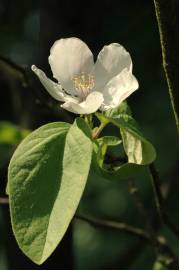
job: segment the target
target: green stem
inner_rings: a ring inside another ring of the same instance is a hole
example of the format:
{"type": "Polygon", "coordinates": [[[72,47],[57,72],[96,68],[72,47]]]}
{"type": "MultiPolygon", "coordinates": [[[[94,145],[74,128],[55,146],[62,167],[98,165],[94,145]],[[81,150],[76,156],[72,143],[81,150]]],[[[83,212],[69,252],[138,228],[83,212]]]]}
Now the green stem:
{"type": "Polygon", "coordinates": [[[88,115],[84,115],[85,122],[87,123],[91,130],[93,127],[93,115],[91,114],[86,114],[88,115]]]}
{"type": "Polygon", "coordinates": [[[108,123],[101,123],[100,125],[95,131],[92,136],[92,137],[94,140],[97,139],[104,128],[107,124],[108,123]]]}
{"type": "Polygon", "coordinates": [[[174,114],[178,131],[179,133],[179,40],[177,24],[176,13],[176,8],[174,0],[154,0],[155,9],[156,13],[160,37],[162,52],[163,61],[163,65],[165,72],[167,80],[170,98],[173,109],[174,114]]]}
{"type": "Polygon", "coordinates": [[[138,211],[141,215],[143,222],[145,222],[145,224],[146,230],[150,232],[151,237],[155,238],[154,237],[154,232],[151,220],[150,221],[150,216],[147,211],[145,207],[140,193],[138,189],[134,183],[134,181],[130,180],[129,183],[129,191],[133,198],[135,204],[138,210],[138,211]]]}

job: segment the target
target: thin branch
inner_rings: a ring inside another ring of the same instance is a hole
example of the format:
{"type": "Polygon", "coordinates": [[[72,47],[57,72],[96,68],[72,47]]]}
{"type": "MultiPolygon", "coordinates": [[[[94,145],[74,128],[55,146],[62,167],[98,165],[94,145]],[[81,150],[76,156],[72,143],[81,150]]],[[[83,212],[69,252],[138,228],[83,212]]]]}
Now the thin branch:
{"type": "MultiPolygon", "coordinates": [[[[150,235],[142,229],[134,227],[128,224],[121,222],[117,222],[106,220],[102,220],[97,218],[91,217],[84,215],[78,215],[80,214],[74,216],[76,217],[74,218],[79,219],[85,221],[96,227],[99,227],[104,229],[119,230],[126,233],[134,235],[140,238],[145,240],[150,241],[150,235]]],[[[0,204],[8,204],[9,202],[8,198],[6,197],[0,197],[0,204]]]]}
{"type": "Polygon", "coordinates": [[[135,185],[133,180],[129,181],[129,191],[133,198],[135,204],[138,210],[138,211],[143,219],[144,223],[145,221],[146,229],[149,230],[151,235],[155,234],[154,233],[153,230],[152,221],[150,221],[150,216],[145,208],[141,195],[137,187],[135,185]]]}
{"type": "Polygon", "coordinates": [[[178,81],[179,75],[179,40],[177,24],[175,0],[154,0],[155,9],[156,13],[160,37],[162,52],[163,61],[163,65],[165,72],[167,80],[170,97],[171,103],[172,105],[178,131],[179,133],[179,90],[178,92],[179,86],[179,79],[178,81]]]}
{"type": "Polygon", "coordinates": [[[154,193],[154,197],[156,206],[161,223],[164,224],[163,215],[163,199],[160,188],[160,181],[158,173],[154,165],[155,164],[151,164],[150,166],[149,164],[149,170],[151,178],[152,185],[154,193]]]}
{"type": "Polygon", "coordinates": [[[28,81],[26,73],[26,67],[24,66],[19,65],[12,61],[11,59],[4,56],[0,55],[0,68],[7,71],[11,76],[19,80],[23,86],[23,87],[27,87],[28,83],[28,81]]]}
{"type": "Polygon", "coordinates": [[[25,74],[25,68],[23,66],[19,65],[14,62],[9,58],[2,55],[0,55],[0,61],[2,61],[10,66],[14,69],[17,70],[23,74],[25,74]]]}
{"type": "Polygon", "coordinates": [[[57,102],[53,101],[53,99],[50,100],[46,98],[45,97],[41,92],[42,91],[37,91],[36,86],[34,89],[34,84],[32,84],[31,75],[30,77],[29,71],[29,67],[16,64],[16,63],[9,58],[6,57],[2,55],[0,55],[0,70],[1,70],[10,77],[12,77],[16,79],[21,83],[23,87],[28,88],[30,92],[32,92],[37,103],[41,105],[41,107],[45,108],[49,111],[53,112],[55,116],[60,117],[62,116],[62,111],[65,118],[68,122],[72,122],[73,118],[74,117],[71,117],[69,113],[62,109],[57,102]]]}
{"type": "Polygon", "coordinates": [[[155,201],[158,213],[159,216],[162,224],[165,225],[179,238],[179,230],[170,220],[166,212],[165,213],[164,205],[163,207],[164,203],[163,198],[160,187],[160,181],[159,176],[154,164],[150,164],[152,165],[149,165],[149,169],[151,177],[152,184],[154,192],[155,201]]]}
{"type": "Polygon", "coordinates": [[[103,220],[96,218],[84,215],[76,215],[75,218],[82,220],[98,228],[108,229],[117,231],[130,234],[135,236],[145,241],[150,245],[154,247],[157,251],[158,257],[159,255],[160,260],[164,266],[168,267],[168,269],[173,270],[178,270],[179,268],[179,264],[178,260],[173,252],[167,243],[165,237],[161,236],[157,236],[154,242],[149,233],[142,229],[134,227],[125,223],[116,222],[107,220],[103,220]]]}
{"type": "Polygon", "coordinates": [[[158,258],[162,264],[170,270],[178,270],[179,268],[179,264],[178,259],[168,244],[165,237],[161,236],[160,235],[157,239],[157,245],[156,245],[158,252],[158,258]]]}
{"type": "Polygon", "coordinates": [[[80,214],[74,216],[76,217],[76,218],[84,221],[98,228],[108,229],[112,230],[119,231],[136,236],[141,239],[145,240],[146,241],[151,241],[150,239],[150,235],[142,229],[134,227],[128,224],[121,222],[117,222],[106,220],[102,220],[97,218],[84,215],[78,215],[80,214]]]}
{"type": "Polygon", "coordinates": [[[172,195],[173,197],[173,192],[175,192],[177,187],[178,187],[177,185],[179,178],[179,172],[178,168],[179,160],[179,156],[176,160],[174,165],[171,171],[166,177],[168,178],[167,184],[166,186],[166,182],[163,186],[163,187],[161,186],[162,193],[165,200],[165,201],[169,199],[172,195]]]}

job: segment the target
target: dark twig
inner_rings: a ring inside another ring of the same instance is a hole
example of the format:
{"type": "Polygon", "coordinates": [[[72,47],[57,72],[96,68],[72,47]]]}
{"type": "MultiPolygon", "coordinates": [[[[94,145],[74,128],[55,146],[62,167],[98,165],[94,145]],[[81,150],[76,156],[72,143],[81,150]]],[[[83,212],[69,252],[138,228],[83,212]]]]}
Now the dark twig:
{"type": "MultiPolygon", "coordinates": [[[[77,214],[79,215],[75,215],[75,218],[82,220],[91,224],[91,225],[95,225],[95,227],[100,227],[105,229],[120,230],[126,233],[132,234],[138,236],[138,237],[149,241],[150,239],[150,235],[142,229],[134,227],[128,224],[121,222],[117,222],[106,220],[101,220],[97,218],[91,217],[85,215],[81,215],[77,214]]],[[[0,204],[8,204],[9,202],[8,198],[6,197],[0,197],[0,204]]]]}
{"type": "Polygon", "coordinates": [[[160,236],[157,239],[157,244],[156,246],[158,255],[158,259],[167,269],[174,270],[178,270],[179,268],[179,264],[178,259],[173,252],[167,242],[165,238],[166,237],[160,236]]]}
{"type": "Polygon", "coordinates": [[[17,71],[17,70],[23,74],[25,74],[25,68],[23,66],[19,65],[14,62],[9,58],[2,55],[0,55],[0,61],[2,61],[10,66],[17,71]]]}
{"type": "Polygon", "coordinates": [[[79,214],[75,216],[76,218],[84,221],[87,222],[93,226],[97,227],[98,228],[109,229],[117,231],[119,231],[136,236],[139,238],[150,242],[150,236],[147,232],[142,229],[134,227],[131,225],[121,222],[117,222],[106,220],[102,220],[97,218],[84,215],[79,215],[79,214]]]}
{"type": "Polygon", "coordinates": [[[163,65],[165,72],[167,80],[169,91],[171,101],[178,131],[179,133],[179,90],[178,92],[179,86],[179,79],[178,81],[179,75],[179,38],[177,25],[175,0],[154,0],[155,8],[157,19],[160,36],[161,45],[162,49],[163,65]]]}
{"type": "Polygon", "coordinates": [[[153,232],[152,221],[150,221],[149,214],[148,214],[146,209],[145,208],[141,195],[138,189],[135,185],[133,181],[131,181],[133,180],[129,181],[129,191],[133,198],[135,204],[142,218],[144,223],[145,223],[146,227],[146,229],[150,231],[151,235],[153,235],[153,232]]]}
{"type": "Polygon", "coordinates": [[[158,172],[157,172],[155,167],[154,164],[150,164],[152,165],[149,165],[149,170],[151,178],[152,184],[153,189],[154,193],[155,202],[158,213],[158,214],[160,218],[161,223],[165,224],[164,223],[163,216],[163,199],[160,188],[160,182],[158,174],[158,172]]]}
{"type": "Polygon", "coordinates": [[[163,265],[167,267],[171,270],[178,270],[179,268],[179,264],[178,260],[175,255],[171,249],[168,245],[166,240],[165,237],[161,236],[156,236],[155,241],[153,241],[153,237],[151,238],[150,234],[144,230],[139,228],[134,227],[125,223],[116,222],[105,220],[103,220],[96,218],[84,215],[76,215],[75,217],[80,220],[82,220],[98,228],[108,229],[117,231],[130,234],[135,236],[143,240],[150,245],[154,247],[155,250],[157,250],[157,253],[163,265]]]}
{"type": "Polygon", "coordinates": [[[27,87],[28,81],[26,73],[26,69],[27,67],[19,65],[12,61],[11,59],[4,56],[0,55],[0,68],[7,71],[11,76],[17,79],[22,83],[23,87],[27,87]]]}
{"type": "Polygon", "coordinates": [[[159,176],[154,164],[150,164],[152,165],[149,165],[149,169],[151,177],[152,184],[154,192],[155,201],[159,217],[162,224],[167,226],[178,238],[179,236],[179,230],[170,220],[166,212],[165,211],[164,207],[164,203],[160,187],[160,181],[159,176]]]}

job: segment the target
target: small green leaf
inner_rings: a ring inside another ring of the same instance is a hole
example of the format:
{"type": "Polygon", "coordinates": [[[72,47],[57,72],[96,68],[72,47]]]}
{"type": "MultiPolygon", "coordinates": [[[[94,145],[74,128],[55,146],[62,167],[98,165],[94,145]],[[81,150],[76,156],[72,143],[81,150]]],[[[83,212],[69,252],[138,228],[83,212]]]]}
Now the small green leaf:
{"type": "Polygon", "coordinates": [[[102,137],[98,139],[97,140],[98,146],[97,159],[100,166],[101,167],[103,166],[104,160],[105,155],[108,147],[110,146],[114,146],[118,145],[122,143],[122,139],[121,141],[118,137],[112,136],[106,136],[102,137]]]}
{"type": "Polygon", "coordinates": [[[120,128],[120,130],[123,142],[124,149],[128,157],[128,161],[129,163],[133,163],[141,165],[146,165],[151,163],[155,160],[156,156],[156,154],[155,150],[153,146],[149,141],[145,139],[139,130],[137,124],[136,126],[135,121],[132,117],[124,115],[120,115],[120,117],[113,118],[111,121],[113,124],[120,128]]]}
{"type": "MultiPolygon", "coordinates": [[[[152,144],[146,139],[144,137],[140,131],[140,130],[136,122],[132,116],[127,114],[121,114],[117,115],[112,115],[112,117],[108,117],[104,115],[103,116],[104,119],[106,117],[108,121],[112,123],[120,129],[120,131],[122,138],[124,149],[128,158],[128,162],[140,165],[146,165],[151,163],[155,160],[156,156],[156,153],[154,148],[152,144]]],[[[98,117],[100,117],[99,114],[98,112],[98,117]]]]}
{"type": "Polygon", "coordinates": [[[126,101],[124,101],[117,107],[113,109],[109,110],[108,109],[105,113],[105,116],[112,118],[121,114],[126,114],[131,116],[132,114],[131,110],[126,101]]]}
{"type": "Polygon", "coordinates": [[[31,133],[19,146],[15,152],[10,163],[9,170],[9,186],[10,210],[13,230],[19,246],[26,255],[34,262],[41,265],[51,254],[59,243],[64,235],[73,217],[83,192],[89,172],[92,152],[92,144],[90,131],[83,119],[78,118],[70,128],[69,124],[60,122],[48,124],[31,133]]]}
{"type": "Polygon", "coordinates": [[[106,116],[104,114],[96,112],[95,114],[96,116],[100,121],[102,123],[105,125],[106,125],[110,122],[106,116]]]}
{"type": "Polygon", "coordinates": [[[112,136],[105,136],[103,137],[102,137],[98,139],[97,140],[99,144],[106,144],[108,146],[116,146],[122,143],[122,139],[121,141],[118,137],[112,136]]]}
{"type": "Polygon", "coordinates": [[[93,153],[92,164],[90,172],[90,176],[93,177],[98,176],[98,178],[107,180],[112,181],[126,180],[130,178],[138,175],[141,173],[143,166],[138,166],[140,165],[130,163],[126,163],[116,167],[111,170],[106,169],[103,165],[104,161],[104,156],[106,152],[106,148],[103,149],[103,152],[101,152],[101,147],[98,142],[95,142],[93,145],[93,153]]]}

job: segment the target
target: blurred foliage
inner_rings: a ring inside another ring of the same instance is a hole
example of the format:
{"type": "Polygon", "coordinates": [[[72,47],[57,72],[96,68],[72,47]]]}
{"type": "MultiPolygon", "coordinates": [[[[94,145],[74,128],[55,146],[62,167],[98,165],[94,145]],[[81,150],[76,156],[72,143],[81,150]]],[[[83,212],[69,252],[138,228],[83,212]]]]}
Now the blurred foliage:
{"type": "Polygon", "coordinates": [[[26,129],[19,128],[19,127],[9,122],[5,121],[1,121],[0,124],[0,168],[3,168],[3,166],[7,165],[12,154],[15,149],[15,148],[30,132],[30,130],[26,129]]]}
{"type": "Polygon", "coordinates": [[[1,123],[0,121],[0,144],[8,144],[12,145],[19,144],[22,140],[22,139],[26,137],[30,132],[29,130],[20,128],[13,124],[9,122],[2,121],[1,123]]]}
{"type": "MultiPolygon", "coordinates": [[[[152,1],[107,0],[94,3],[90,2],[86,5],[81,1],[66,1],[60,0],[61,8],[50,7],[54,10],[54,19],[49,10],[46,25],[41,25],[41,36],[45,35],[46,39],[52,44],[55,40],[51,37],[80,36],[92,48],[96,56],[103,45],[113,42],[118,42],[124,45],[131,54],[134,65],[134,73],[139,81],[140,89],[128,99],[133,113],[144,133],[157,149],[157,157],[156,164],[160,172],[162,183],[162,189],[167,198],[167,210],[175,224],[179,226],[179,214],[178,209],[179,199],[177,193],[179,189],[178,158],[179,146],[174,120],[171,109],[165,77],[163,72],[159,38],[152,1]],[[53,34],[53,25],[50,21],[55,20],[55,13],[59,13],[58,20],[53,34]]],[[[130,270],[151,270],[156,259],[153,251],[138,239],[124,234],[96,229],[83,221],[74,220],[74,234],[73,234],[76,270],[115,270],[119,269],[130,270]]],[[[44,108],[34,94],[41,91],[45,98],[52,102],[46,93],[40,88],[40,84],[35,84],[36,88],[31,98],[31,103],[23,103],[19,106],[17,94],[20,88],[20,96],[25,100],[29,100],[29,88],[25,89],[15,80],[9,81],[0,68],[0,74],[3,74],[0,79],[0,118],[1,122],[0,127],[0,167],[1,171],[0,180],[0,193],[4,190],[8,161],[16,144],[23,138],[25,130],[29,125],[29,121],[34,121],[38,116],[39,121],[32,125],[38,126],[45,122],[57,120],[59,116],[51,114],[48,118],[44,108]],[[29,113],[28,121],[20,119],[25,113],[29,113]]],[[[0,31],[1,35],[0,50],[0,55],[6,56],[22,66],[30,65],[37,62],[37,50],[39,54],[44,48],[38,45],[40,26],[40,14],[38,2],[17,0],[0,0],[0,31]]],[[[143,227],[145,222],[138,212],[128,190],[128,184],[126,180],[109,181],[96,177],[91,177],[89,181],[79,208],[79,212],[88,213],[98,217],[127,222],[131,224],[143,227]]],[[[148,173],[144,169],[134,180],[141,193],[144,202],[149,215],[154,216],[153,196],[148,173]]],[[[0,251],[0,270],[11,270],[7,264],[7,256],[8,244],[6,240],[6,226],[2,218],[2,210],[0,207],[0,228],[1,232],[0,251]]],[[[168,230],[164,231],[177,254],[179,254],[179,247],[178,240],[168,230]]],[[[117,130],[109,125],[103,133],[118,136],[117,130]]],[[[59,119],[67,120],[61,112],[59,119]]],[[[33,75],[29,72],[28,76],[32,79],[33,75]]],[[[47,65],[47,55],[44,61],[47,65]]],[[[69,119],[74,116],[68,115],[69,119]]]]}

